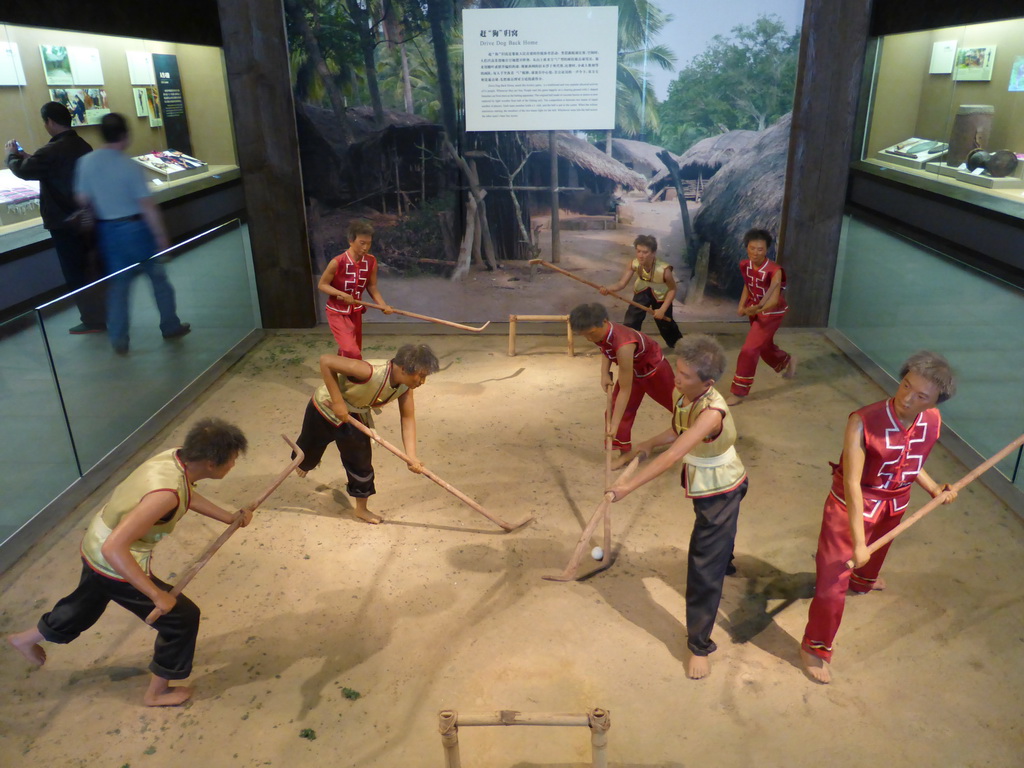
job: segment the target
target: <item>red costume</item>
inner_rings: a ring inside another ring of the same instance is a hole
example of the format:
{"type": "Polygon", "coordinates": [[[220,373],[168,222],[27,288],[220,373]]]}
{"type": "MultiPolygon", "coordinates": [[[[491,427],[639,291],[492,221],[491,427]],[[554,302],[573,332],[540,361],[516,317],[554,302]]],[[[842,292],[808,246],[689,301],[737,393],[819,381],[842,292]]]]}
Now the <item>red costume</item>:
{"type": "MultiPolygon", "coordinates": [[[[326,313],[329,325],[338,345],[338,355],[342,357],[361,359],[362,332],[361,317],[367,308],[360,305],[347,303],[341,298],[330,296],[326,305],[326,313]]],[[[357,262],[353,261],[348,250],[335,257],[336,269],[331,286],[352,296],[360,300],[369,278],[376,268],[376,259],[368,253],[357,262]]]]}
{"type": "Polygon", "coordinates": [[[748,258],[740,262],[739,266],[747,291],[746,307],[759,304],[769,289],[773,275],[777,272],[781,273],[781,283],[776,304],[769,310],[760,312],[749,318],[750,326],[747,337],[738,357],[736,370],[730,391],[737,396],[747,396],[752,386],[759,357],[778,372],[785,371],[791,356],[774,343],[774,337],[788,308],[785,297],[786,281],[785,272],[776,262],[766,259],[760,268],[754,267],[748,258]]]}
{"type": "MultiPolygon", "coordinates": [[[[855,412],[862,419],[865,450],[865,460],[860,482],[863,496],[863,510],[866,544],[870,544],[898,525],[908,505],[912,486],[939,436],[941,421],[939,410],[933,408],[922,412],[908,429],[904,429],[896,416],[891,399],[867,406],[855,412]]],[[[833,464],[833,485],[825,504],[816,557],[816,586],[802,643],[803,650],[831,662],[832,645],[842,617],[847,589],[862,593],[870,591],[877,578],[889,547],[885,546],[873,553],[867,564],[852,571],[845,566],[854,554],[845,497],[842,456],[838,465],[833,464]]]]}
{"type": "MultiPolygon", "coordinates": [[[[672,371],[658,344],[643,333],[609,321],[609,329],[606,335],[597,345],[608,359],[614,363],[617,359],[617,351],[626,344],[633,344],[633,381],[630,397],[613,441],[613,446],[623,452],[631,450],[631,431],[642,397],[647,394],[669,411],[673,412],[674,404],[673,398],[674,382],[672,371]]],[[[613,409],[619,393],[618,381],[613,391],[613,409]]]]}

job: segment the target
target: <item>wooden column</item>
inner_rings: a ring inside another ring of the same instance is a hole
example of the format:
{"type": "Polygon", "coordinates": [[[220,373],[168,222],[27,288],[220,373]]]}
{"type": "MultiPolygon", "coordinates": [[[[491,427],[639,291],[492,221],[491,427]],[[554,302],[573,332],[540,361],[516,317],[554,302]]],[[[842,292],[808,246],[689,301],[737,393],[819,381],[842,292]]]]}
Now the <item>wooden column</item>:
{"type": "Polygon", "coordinates": [[[282,0],[249,0],[244,3],[218,0],[235,137],[245,196],[257,288],[264,328],[314,327],[316,319],[294,109],[282,0]]]}
{"type": "Polygon", "coordinates": [[[854,125],[864,63],[872,0],[806,0],[795,98],[786,185],[779,239],[779,260],[789,273],[789,325],[819,327],[827,325],[842,219],[845,204],[854,125]]]}

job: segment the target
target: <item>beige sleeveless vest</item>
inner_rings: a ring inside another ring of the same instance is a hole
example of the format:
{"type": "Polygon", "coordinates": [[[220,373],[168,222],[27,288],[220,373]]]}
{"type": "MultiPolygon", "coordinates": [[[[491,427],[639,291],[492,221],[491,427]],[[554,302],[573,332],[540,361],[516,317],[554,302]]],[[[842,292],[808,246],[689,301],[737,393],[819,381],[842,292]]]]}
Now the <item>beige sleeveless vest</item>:
{"type": "Polygon", "coordinates": [[[191,487],[186,477],[184,467],[176,454],[178,449],[171,449],[155,456],[144,463],[129,475],[114,491],[110,500],[93,518],[86,532],[82,545],[82,554],[94,570],[112,578],[123,581],[124,579],[102,555],[102,546],[112,532],[126,515],[134,509],[147,494],[162,490],[170,490],[177,494],[179,503],[170,518],[153,526],[145,535],[130,546],[130,553],[145,573],[149,574],[152,551],[157,542],[172,531],[189,506],[191,487]]]}
{"type": "MultiPolygon", "coordinates": [[[[374,370],[367,382],[353,382],[341,375],[337,376],[338,384],[350,413],[359,414],[367,426],[373,427],[372,411],[379,413],[380,408],[409,390],[404,384],[393,388],[390,383],[392,365],[391,361],[367,360],[374,370]]],[[[316,390],[313,397],[314,405],[324,418],[336,426],[342,424],[330,407],[331,398],[326,385],[322,384],[316,390]]]]}
{"type": "Polygon", "coordinates": [[[684,457],[688,497],[703,497],[727,492],[739,486],[746,477],[745,469],[734,447],[737,435],[734,421],[722,395],[714,387],[689,405],[684,405],[682,396],[677,400],[673,414],[673,428],[677,436],[689,428],[704,410],[711,407],[724,413],[721,433],[711,441],[702,441],[684,457]]]}
{"type": "Polygon", "coordinates": [[[639,293],[649,287],[658,300],[664,300],[668,290],[664,275],[665,271],[669,266],[667,262],[656,259],[650,272],[643,270],[638,258],[634,258],[631,265],[637,277],[634,283],[634,293],[639,293]]]}

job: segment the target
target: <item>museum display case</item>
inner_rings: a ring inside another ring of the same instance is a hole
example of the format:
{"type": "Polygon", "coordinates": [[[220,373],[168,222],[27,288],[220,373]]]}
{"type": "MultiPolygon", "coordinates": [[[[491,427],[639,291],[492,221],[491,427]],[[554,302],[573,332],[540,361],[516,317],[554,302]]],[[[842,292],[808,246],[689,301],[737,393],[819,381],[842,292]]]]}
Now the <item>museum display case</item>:
{"type": "MultiPolygon", "coordinates": [[[[215,47],[6,24],[0,24],[0,143],[14,138],[30,154],[50,140],[39,117],[39,108],[48,101],[63,101],[71,111],[75,130],[95,148],[103,143],[98,125],[103,115],[113,110],[127,116],[133,136],[127,153],[135,157],[150,156],[147,175],[158,204],[239,178],[222,49],[215,47]]],[[[5,167],[0,177],[0,255],[48,238],[39,218],[38,199],[32,197],[33,184],[14,177],[5,167]]]]}
{"type": "Polygon", "coordinates": [[[868,50],[865,98],[861,106],[862,133],[853,167],[900,183],[1024,219],[1024,18],[1009,20],[880,36],[868,50]]]}

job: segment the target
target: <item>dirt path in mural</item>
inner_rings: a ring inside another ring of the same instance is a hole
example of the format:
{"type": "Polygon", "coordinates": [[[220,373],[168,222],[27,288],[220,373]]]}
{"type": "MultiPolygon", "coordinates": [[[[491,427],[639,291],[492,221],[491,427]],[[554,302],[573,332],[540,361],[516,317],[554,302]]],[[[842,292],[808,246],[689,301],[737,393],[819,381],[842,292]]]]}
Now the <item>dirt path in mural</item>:
{"type": "MultiPolygon", "coordinates": [[[[0,763],[5,767],[172,768],[225,766],[423,768],[443,765],[437,711],[583,712],[595,706],[610,709],[609,761],[616,768],[887,766],[1017,766],[1023,751],[1024,615],[1019,573],[1024,536],[1020,522],[977,485],[915,527],[894,546],[887,568],[888,590],[850,601],[838,642],[832,686],[815,686],[798,670],[798,642],[806,617],[820,513],[848,411],[880,397],[880,391],[818,334],[782,331],[781,344],[802,359],[799,378],[789,383],[762,368],[753,396],[735,413],[752,486],[743,506],[736,549],[739,574],[728,579],[715,634],[712,675],[700,683],[686,680],[683,617],[686,547],[693,516],[673,470],[613,508],[615,566],[588,581],[558,585],[540,577],[560,571],[602,492],[601,410],[594,352],[568,358],[559,336],[524,338],[518,357],[506,357],[504,338],[484,335],[418,337],[434,346],[444,367],[416,395],[420,456],[434,471],[506,520],[535,514],[532,524],[508,535],[379,448],[375,452],[378,494],[370,505],[387,519],[378,528],[354,521],[336,453],[305,479],[289,478],[248,527],[235,535],[186,591],[205,612],[193,678],[197,697],[183,708],[150,711],[139,706],[153,632],[115,606],[73,645],[48,647],[49,663],[33,671],[10,648],[0,648],[0,763]]],[[[249,501],[288,460],[280,433],[295,435],[317,377],[316,356],[332,346],[328,331],[271,335],[194,404],[177,425],[156,437],[140,456],[180,443],[189,422],[202,415],[223,415],[243,425],[251,450],[223,482],[202,482],[200,490],[229,506],[249,501]]],[[[84,524],[137,457],[0,580],[2,633],[29,626],[78,580],[78,546],[84,524]]],[[[464,766],[576,768],[589,764],[589,736],[583,728],[464,728],[460,733],[464,766]]],[[[219,531],[213,522],[190,514],[158,549],[155,568],[162,577],[179,572],[219,531]]],[[[397,337],[369,328],[368,354],[386,355],[420,327],[395,328],[397,337]]],[[[961,476],[964,469],[938,448],[927,468],[940,482],[961,476]]],[[[648,403],[640,410],[636,435],[663,429],[667,414],[648,403]]],[[[399,443],[397,409],[391,406],[377,420],[383,437],[399,443]]],[[[742,338],[723,336],[732,358],[742,338]]]]}
{"type": "MultiPolygon", "coordinates": [[[[612,298],[603,297],[591,288],[543,268],[530,268],[526,262],[503,262],[501,271],[492,272],[476,268],[465,281],[454,282],[444,277],[394,277],[382,272],[380,282],[383,295],[394,306],[416,312],[466,322],[507,320],[509,314],[565,314],[575,305],[585,301],[600,301],[606,304],[613,318],[621,319],[626,305],[612,298]]],[[[668,259],[679,276],[688,274],[681,258],[683,239],[678,202],[652,202],[631,198],[620,214],[626,221],[613,230],[562,230],[560,267],[594,283],[609,284],[617,280],[633,254],[632,242],[638,234],[653,234],[659,240],[659,257],[668,259]]],[[[735,320],[735,300],[709,296],[697,305],[683,305],[681,291],[673,309],[676,320],[735,320]]],[[[543,259],[550,260],[550,225],[538,219],[534,224],[543,224],[540,237],[543,259]]],[[[367,319],[371,322],[404,320],[399,317],[383,317],[374,312],[367,319]]],[[[658,336],[653,321],[649,320],[644,329],[658,336]]],[[[691,205],[691,217],[697,209],[691,205]]]]}

